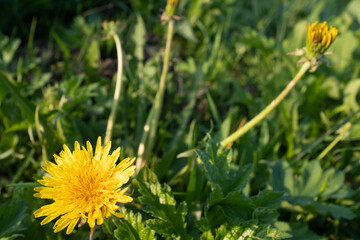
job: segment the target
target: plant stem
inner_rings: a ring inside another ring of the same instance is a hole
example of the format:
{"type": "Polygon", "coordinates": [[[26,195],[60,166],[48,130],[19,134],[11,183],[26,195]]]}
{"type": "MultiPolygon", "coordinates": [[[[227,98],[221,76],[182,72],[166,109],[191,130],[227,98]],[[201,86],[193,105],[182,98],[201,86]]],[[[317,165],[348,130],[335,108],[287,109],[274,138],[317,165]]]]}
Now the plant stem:
{"type": "Polygon", "coordinates": [[[348,122],[345,124],[338,130],[339,134],[319,155],[318,158],[320,160],[324,158],[330,150],[334,148],[337,143],[342,140],[347,136],[348,136],[349,130],[351,126],[351,124],[352,123],[348,122]]]}
{"type": "Polygon", "coordinates": [[[119,37],[115,32],[112,36],[115,42],[117,52],[118,64],[117,68],[118,68],[117,74],[116,83],[113,101],[107,125],[105,140],[104,144],[106,144],[110,141],[111,141],[113,129],[115,123],[116,117],[116,113],[118,105],[120,99],[120,95],[122,84],[122,72],[123,68],[122,59],[122,52],[121,43],[119,37]]]}
{"type": "Polygon", "coordinates": [[[95,227],[93,227],[92,229],[91,227],[89,238],[89,240],[92,240],[94,232],[95,232],[95,227]]]}
{"type": "Polygon", "coordinates": [[[162,106],[165,91],[166,83],[166,77],[167,75],[170,56],[170,52],[173,33],[174,27],[174,20],[169,18],[168,23],[168,27],[166,45],[163,60],[163,65],[158,91],[156,95],[155,101],[145,123],[143,132],[140,144],[139,143],[138,154],[136,164],[136,173],[140,172],[139,171],[145,164],[149,154],[152,148],[155,135],[157,128],[162,106]]]}
{"type": "Polygon", "coordinates": [[[310,66],[310,62],[305,62],[302,66],[298,73],[296,75],[288,84],[282,92],[264,109],[257,115],[248,122],[242,127],[221,142],[221,146],[224,147],[238,139],[252,128],[270,113],[288,94],[290,91],[304,74],[306,73],[310,66]]]}

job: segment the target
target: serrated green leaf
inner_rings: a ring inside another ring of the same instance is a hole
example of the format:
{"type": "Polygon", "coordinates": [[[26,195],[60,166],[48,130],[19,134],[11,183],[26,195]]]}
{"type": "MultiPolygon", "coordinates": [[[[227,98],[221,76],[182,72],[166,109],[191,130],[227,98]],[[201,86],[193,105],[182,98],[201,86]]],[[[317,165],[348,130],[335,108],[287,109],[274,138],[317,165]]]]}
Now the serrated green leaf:
{"type": "Polygon", "coordinates": [[[258,195],[251,197],[251,198],[256,206],[253,213],[252,212],[252,217],[255,219],[259,219],[264,222],[272,222],[278,218],[279,214],[277,210],[281,205],[282,196],[283,194],[279,192],[275,192],[267,190],[266,190],[259,192],[258,195]]]}
{"type": "Polygon", "coordinates": [[[158,182],[158,178],[157,178],[156,174],[147,167],[143,167],[140,171],[137,176],[137,179],[142,181],[145,182],[157,183],[158,182]]]}
{"type": "Polygon", "coordinates": [[[220,145],[211,140],[207,143],[205,151],[195,149],[195,151],[202,162],[203,163],[202,168],[207,178],[210,182],[214,189],[216,185],[220,186],[224,185],[229,169],[229,164],[224,153],[218,152],[220,145]]]}
{"type": "Polygon", "coordinates": [[[241,192],[246,185],[249,181],[252,170],[252,165],[246,165],[240,168],[235,165],[231,165],[230,151],[221,149],[220,144],[212,140],[210,140],[206,143],[206,147],[205,151],[194,149],[203,164],[201,166],[204,174],[211,184],[213,189],[219,187],[225,195],[231,192],[241,192]]]}
{"type": "Polygon", "coordinates": [[[131,210],[128,210],[124,207],[120,207],[119,211],[125,215],[124,220],[123,218],[122,222],[117,219],[113,219],[113,221],[117,227],[118,228],[114,231],[114,235],[117,239],[121,240],[125,239],[132,240],[149,240],[156,239],[155,234],[156,233],[142,222],[142,216],[139,212],[134,214],[131,210]]]}
{"type": "Polygon", "coordinates": [[[252,212],[256,207],[251,199],[244,196],[238,192],[233,192],[229,194],[225,197],[222,193],[219,188],[216,188],[210,195],[208,200],[208,204],[205,209],[208,220],[211,226],[215,226],[224,223],[220,221],[225,221],[221,216],[223,215],[231,222],[235,224],[242,220],[250,219],[252,212]]]}
{"type": "MultiPolygon", "coordinates": [[[[180,204],[176,210],[176,202],[172,195],[170,187],[166,185],[162,188],[159,182],[153,183],[147,182],[137,181],[137,185],[139,186],[139,190],[142,195],[140,199],[144,205],[143,206],[142,210],[149,213],[154,217],[166,223],[168,228],[162,230],[166,232],[166,235],[172,236],[172,235],[181,237],[183,239],[189,239],[191,238],[187,233],[185,229],[186,226],[185,221],[185,217],[187,213],[186,203],[180,204]]],[[[155,221],[156,226],[159,226],[158,221],[155,221]]]]}
{"type": "Polygon", "coordinates": [[[230,169],[229,173],[226,177],[226,181],[227,180],[223,186],[223,192],[226,194],[232,192],[241,192],[245,187],[250,180],[251,174],[253,170],[253,166],[252,164],[248,164],[241,167],[234,166],[230,169]]]}
{"type": "Polygon", "coordinates": [[[205,232],[201,235],[200,240],[214,240],[214,236],[212,235],[211,231],[207,231],[205,232]]]}
{"type": "Polygon", "coordinates": [[[274,239],[285,239],[291,237],[291,235],[285,232],[283,232],[276,228],[272,227],[268,225],[257,224],[254,221],[244,222],[241,224],[233,226],[231,225],[225,224],[221,226],[215,230],[215,238],[207,232],[204,239],[214,239],[218,240],[227,239],[253,239],[260,240],[260,239],[264,240],[269,239],[267,240],[274,239]]]}
{"type": "Polygon", "coordinates": [[[149,219],[151,220],[147,220],[146,223],[149,227],[157,233],[161,234],[164,237],[170,237],[175,236],[176,229],[173,228],[173,225],[170,224],[166,222],[162,221],[158,219],[149,219]]]}
{"type": "Polygon", "coordinates": [[[277,192],[266,190],[262,190],[264,191],[261,191],[256,195],[252,197],[251,198],[257,206],[273,208],[279,208],[280,206],[281,200],[283,193],[279,192],[277,192]]]}

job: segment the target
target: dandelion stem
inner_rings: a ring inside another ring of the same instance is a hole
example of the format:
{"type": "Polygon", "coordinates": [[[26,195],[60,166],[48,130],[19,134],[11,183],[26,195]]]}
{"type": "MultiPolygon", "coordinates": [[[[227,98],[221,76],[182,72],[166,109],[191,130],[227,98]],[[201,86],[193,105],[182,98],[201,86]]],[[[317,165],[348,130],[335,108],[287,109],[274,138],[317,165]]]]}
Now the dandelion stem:
{"type": "Polygon", "coordinates": [[[167,75],[170,56],[170,52],[173,33],[174,27],[174,20],[169,18],[168,23],[168,29],[167,34],[166,45],[163,60],[163,66],[158,90],[156,96],[155,101],[145,123],[143,132],[140,144],[139,143],[138,154],[136,164],[136,173],[138,173],[142,166],[144,166],[149,153],[151,150],[157,128],[162,106],[165,91],[166,81],[166,77],[167,75]]]}
{"type": "Polygon", "coordinates": [[[89,240],[92,240],[94,232],[95,232],[95,227],[93,227],[92,229],[91,227],[90,233],[89,240]]]}
{"type": "Polygon", "coordinates": [[[302,66],[298,73],[296,75],[288,84],[282,92],[264,109],[257,115],[248,122],[242,127],[225,139],[221,141],[221,146],[224,147],[232,143],[246,133],[264,118],[286,97],[290,91],[304,74],[306,73],[310,66],[310,62],[305,62],[302,66]]]}
{"type": "Polygon", "coordinates": [[[118,64],[118,69],[117,74],[116,83],[113,101],[107,125],[105,139],[104,143],[106,144],[111,140],[112,136],[113,128],[115,123],[116,117],[116,113],[118,105],[120,98],[121,89],[122,85],[122,72],[123,68],[122,59],[122,51],[121,44],[119,36],[115,33],[112,34],[112,35],[115,42],[117,52],[118,64]]]}

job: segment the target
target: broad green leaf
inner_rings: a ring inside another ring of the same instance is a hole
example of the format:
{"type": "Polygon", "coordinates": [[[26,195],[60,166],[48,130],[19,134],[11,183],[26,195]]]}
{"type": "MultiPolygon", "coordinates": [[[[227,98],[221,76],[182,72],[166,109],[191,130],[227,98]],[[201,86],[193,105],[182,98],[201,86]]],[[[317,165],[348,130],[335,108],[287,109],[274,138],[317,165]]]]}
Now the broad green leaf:
{"type": "Polygon", "coordinates": [[[310,240],[323,240],[324,238],[316,234],[310,230],[309,229],[307,224],[299,221],[297,222],[283,222],[279,221],[274,224],[280,231],[286,232],[292,235],[291,240],[301,240],[305,239],[310,240]]]}
{"type": "Polygon", "coordinates": [[[22,227],[22,223],[23,219],[27,216],[26,210],[27,212],[27,207],[25,202],[23,201],[12,201],[10,202],[6,202],[0,205],[0,237],[3,237],[10,236],[11,233],[15,233],[25,229],[22,227]]]}
{"type": "Polygon", "coordinates": [[[323,185],[324,180],[322,175],[322,171],[319,160],[315,160],[313,161],[312,161],[307,164],[301,177],[299,177],[299,183],[300,187],[299,191],[299,195],[304,196],[309,196],[313,197],[317,196],[320,192],[323,185]]]}
{"type": "Polygon", "coordinates": [[[310,162],[305,163],[305,166],[297,177],[296,182],[293,178],[292,174],[293,170],[285,160],[281,160],[274,164],[273,169],[272,177],[270,185],[274,191],[282,191],[292,196],[305,196],[312,197],[321,196],[331,198],[342,198],[351,194],[352,192],[345,184],[344,174],[334,168],[329,168],[323,171],[318,160],[314,160],[310,162]]]}
{"type": "MultiPolygon", "coordinates": [[[[294,206],[299,205],[303,208],[312,213],[325,215],[329,214],[338,219],[340,218],[353,219],[356,215],[347,207],[339,205],[323,203],[315,200],[319,196],[323,197],[337,199],[335,198],[343,199],[350,196],[353,192],[344,183],[345,178],[343,173],[333,168],[329,168],[324,171],[321,168],[319,160],[314,160],[310,162],[306,162],[303,170],[298,173],[296,181],[295,180],[292,189],[290,185],[290,191],[284,191],[285,193],[284,199],[294,206]]],[[[274,165],[271,185],[273,190],[283,191],[284,189],[281,182],[273,179],[285,174],[285,172],[292,172],[292,170],[285,161],[280,161],[274,165]],[[275,167],[281,165],[288,166],[286,169],[275,167]]]]}
{"type": "Polygon", "coordinates": [[[225,217],[231,224],[238,224],[239,222],[253,219],[257,219],[262,222],[273,222],[280,214],[276,211],[280,206],[282,193],[274,192],[267,190],[261,192],[257,195],[250,198],[246,197],[240,192],[232,192],[225,196],[223,194],[217,186],[208,198],[208,204],[205,209],[205,215],[209,226],[212,227],[217,226],[226,222],[225,217]]]}
{"type": "Polygon", "coordinates": [[[332,45],[330,49],[330,51],[334,51],[334,54],[327,57],[328,58],[332,60],[332,65],[337,72],[343,72],[346,67],[350,65],[353,60],[352,56],[354,51],[358,46],[358,41],[353,31],[347,31],[345,32],[341,32],[341,33],[336,39],[332,45]]]}
{"type": "Polygon", "coordinates": [[[272,167],[272,175],[270,183],[271,188],[276,191],[279,191],[290,194],[294,194],[295,193],[294,188],[294,183],[292,169],[289,165],[287,161],[283,160],[278,160],[272,167]]]}
{"type": "Polygon", "coordinates": [[[360,79],[356,79],[352,80],[348,83],[347,84],[345,88],[344,93],[343,106],[347,109],[345,110],[349,113],[358,111],[360,108],[360,107],[357,101],[357,96],[359,92],[360,88],[360,79]]]}
{"type": "Polygon", "coordinates": [[[344,172],[337,170],[334,168],[329,168],[331,169],[327,169],[324,173],[326,179],[323,186],[321,187],[324,187],[324,191],[321,193],[321,197],[335,198],[338,199],[344,199],[350,196],[353,192],[345,183],[345,176],[344,172]]]}
{"type": "Polygon", "coordinates": [[[322,84],[321,89],[323,89],[327,92],[328,96],[334,99],[340,99],[341,94],[340,93],[340,89],[339,82],[336,77],[332,76],[330,76],[325,79],[322,84]]]}
{"type": "Polygon", "coordinates": [[[355,218],[358,216],[349,208],[344,206],[326,203],[316,202],[313,203],[313,204],[321,214],[325,216],[329,214],[336,219],[340,219],[342,218],[350,220],[355,218]]]}

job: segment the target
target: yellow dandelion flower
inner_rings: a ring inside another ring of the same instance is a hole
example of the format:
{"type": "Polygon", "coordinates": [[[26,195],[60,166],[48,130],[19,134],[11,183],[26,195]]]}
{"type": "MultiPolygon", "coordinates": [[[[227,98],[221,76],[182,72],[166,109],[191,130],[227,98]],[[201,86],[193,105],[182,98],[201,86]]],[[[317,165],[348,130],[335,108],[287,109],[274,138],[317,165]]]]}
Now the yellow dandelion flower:
{"type": "Polygon", "coordinates": [[[330,29],[328,26],[326,20],[322,23],[318,23],[318,21],[316,21],[316,22],[312,24],[308,24],[307,40],[306,45],[307,55],[310,57],[318,57],[322,55],[329,47],[334,41],[338,34],[338,30],[334,27],[330,26],[330,29]]]}
{"type": "Polygon", "coordinates": [[[75,141],[73,153],[65,144],[63,152],[62,150],[59,155],[54,155],[56,164],[48,161],[41,167],[52,176],[45,176],[38,182],[44,186],[33,188],[37,193],[33,196],[44,199],[54,199],[53,203],[43,206],[34,213],[35,217],[46,217],[41,223],[42,226],[59,217],[54,226],[54,233],[58,232],[67,227],[66,233],[70,234],[80,219],[87,220],[91,229],[95,226],[95,220],[98,225],[102,224],[104,218],[109,218],[112,214],[118,217],[125,216],[115,211],[118,209],[117,203],[127,203],[133,200],[126,192],[128,188],[121,189],[122,185],[128,182],[130,176],[134,173],[135,167],[131,165],[136,159],[125,158],[118,165],[116,162],[120,155],[120,148],[117,148],[110,156],[111,141],[104,147],[101,146],[101,139],[99,136],[96,147],[94,156],[91,143],[87,141],[87,149],[84,147],[80,148],[79,142],[75,141]]]}

